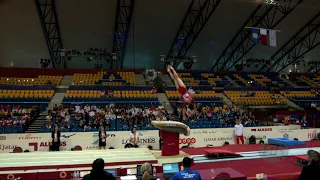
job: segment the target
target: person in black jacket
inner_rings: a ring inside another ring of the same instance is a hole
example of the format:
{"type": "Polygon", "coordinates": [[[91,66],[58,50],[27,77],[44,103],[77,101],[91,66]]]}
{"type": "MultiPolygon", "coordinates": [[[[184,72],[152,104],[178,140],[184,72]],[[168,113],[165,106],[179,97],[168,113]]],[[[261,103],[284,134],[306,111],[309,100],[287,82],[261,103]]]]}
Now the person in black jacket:
{"type": "Polygon", "coordinates": [[[52,140],[52,147],[51,145],[52,149],[50,150],[55,151],[59,151],[60,142],[61,132],[60,133],[58,125],[56,125],[54,131],[53,131],[51,136],[52,140]]]}
{"type": "Polygon", "coordinates": [[[105,131],[103,126],[101,124],[100,128],[99,133],[98,137],[99,135],[99,149],[104,148],[105,150],[106,146],[106,138],[107,136],[106,131],[105,131]]]}
{"type": "Polygon", "coordinates": [[[319,180],[320,178],[320,172],[319,174],[320,168],[320,156],[319,152],[312,150],[308,150],[307,155],[308,153],[308,158],[309,164],[303,167],[302,172],[301,172],[299,180],[319,180]]]}
{"type": "Polygon", "coordinates": [[[105,163],[103,159],[99,158],[95,160],[92,165],[92,169],[90,173],[91,174],[88,174],[83,177],[83,180],[115,180],[115,178],[112,174],[105,171],[104,170],[105,163]]]}

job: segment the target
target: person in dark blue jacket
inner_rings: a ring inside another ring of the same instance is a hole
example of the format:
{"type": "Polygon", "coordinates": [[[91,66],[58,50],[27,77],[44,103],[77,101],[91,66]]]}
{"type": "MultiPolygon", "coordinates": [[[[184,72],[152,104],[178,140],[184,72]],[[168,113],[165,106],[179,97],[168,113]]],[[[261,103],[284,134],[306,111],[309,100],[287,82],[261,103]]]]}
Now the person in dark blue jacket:
{"type": "Polygon", "coordinates": [[[104,168],[105,164],[103,159],[99,158],[95,160],[92,165],[92,169],[90,173],[90,174],[85,175],[83,178],[83,180],[115,180],[115,178],[112,174],[107,172],[108,171],[104,171],[104,168]]]}
{"type": "Polygon", "coordinates": [[[183,160],[182,164],[183,166],[183,170],[179,172],[177,172],[174,176],[169,179],[172,180],[185,180],[183,179],[190,180],[201,180],[201,177],[198,171],[194,170],[191,169],[192,159],[188,157],[185,157],[183,160]]]}

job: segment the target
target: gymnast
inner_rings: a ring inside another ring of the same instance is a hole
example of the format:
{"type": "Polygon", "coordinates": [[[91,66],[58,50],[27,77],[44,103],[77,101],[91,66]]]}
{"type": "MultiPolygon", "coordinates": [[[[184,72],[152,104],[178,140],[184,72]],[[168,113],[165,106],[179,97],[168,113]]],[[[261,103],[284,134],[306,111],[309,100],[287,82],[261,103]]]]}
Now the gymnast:
{"type": "Polygon", "coordinates": [[[182,95],[183,105],[183,114],[184,120],[186,119],[187,107],[190,104],[194,105],[193,106],[193,113],[194,113],[196,109],[196,105],[194,100],[192,96],[192,94],[194,94],[193,90],[188,91],[185,85],[181,79],[180,79],[178,75],[174,69],[170,64],[167,69],[168,72],[170,76],[173,80],[177,90],[182,95]]]}

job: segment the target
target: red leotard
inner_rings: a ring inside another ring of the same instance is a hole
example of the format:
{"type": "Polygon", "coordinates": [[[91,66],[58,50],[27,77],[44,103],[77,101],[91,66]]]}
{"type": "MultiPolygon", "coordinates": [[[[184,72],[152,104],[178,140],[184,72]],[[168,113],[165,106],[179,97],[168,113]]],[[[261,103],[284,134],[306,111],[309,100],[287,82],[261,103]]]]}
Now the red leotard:
{"type": "Polygon", "coordinates": [[[182,95],[183,101],[183,107],[186,107],[188,103],[185,101],[186,96],[187,97],[192,100],[190,101],[193,103],[194,103],[194,99],[193,98],[186,88],[184,87],[179,87],[178,90],[181,95],[182,95]]]}

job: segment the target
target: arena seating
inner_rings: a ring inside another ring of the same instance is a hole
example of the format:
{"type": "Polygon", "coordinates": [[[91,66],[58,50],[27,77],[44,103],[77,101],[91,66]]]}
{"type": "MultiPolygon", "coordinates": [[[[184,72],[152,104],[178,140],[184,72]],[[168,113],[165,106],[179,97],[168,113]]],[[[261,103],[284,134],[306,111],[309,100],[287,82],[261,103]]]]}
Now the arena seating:
{"type": "Polygon", "coordinates": [[[229,77],[241,86],[248,87],[262,86],[263,87],[288,87],[291,85],[290,84],[280,79],[276,74],[272,73],[268,73],[260,74],[254,73],[234,72],[229,72],[229,77]]]}
{"type": "Polygon", "coordinates": [[[218,74],[211,73],[191,72],[189,73],[179,73],[180,78],[183,80],[186,86],[196,87],[198,86],[201,88],[200,86],[206,86],[219,87],[223,87],[230,83],[224,76],[217,73],[218,74]]]}
{"type": "Polygon", "coordinates": [[[90,86],[98,84],[102,84],[104,86],[121,86],[125,84],[128,85],[136,85],[136,81],[134,72],[105,72],[101,71],[95,74],[74,74],[72,81],[73,86],[74,85],[79,85],[90,86]]]}
{"type": "Polygon", "coordinates": [[[306,81],[314,85],[318,88],[320,87],[320,75],[316,74],[304,74],[300,77],[306,81]]]}
{"type": "Polygon", "coordinates": [[[253,105],[257,106],[262,105],[284,105],[286,102],[282,99],[276,99],[276,100],[271,97],[273,96],[269,91],[263,90],[258,90],[258,89],[254,91],[247,90],[239,91],[224,91],[224,94],[236,105],[253,105]],[[249,96],[247,96],[247,93],[253,93],[249,96]]]}
{"type": "Polygon", "coordinates": [[[311,88],[286,88],[281,91],[280,90],[281,95],[282,95],[287,98],[288,98],[296,104],[304,108],[309,108],[311,107],[311,103],[314,101],[318,102],[320,99],[320,98],[316,93],[311,91],[313,89],[311,88]]]}
{"type": "Polygon", "coordinates": [[[290,85],[287,82],[283,81],[275,75],[266,73],[267,74],[248,74],[249,77],[263,87],[287,87],[290,85]]]}
{"type": "Polygon", "coordinates": [[[67,90],[64,98],[63,102],[66,106],[70,106],[70,105],[75,103],[82,104],[95,104],[100,106],[104,106],[107,104],[112,103],[124,105],[124,106],[132,104],[141,105],[148,105],[146,106],[155,105],[159,105],[159,103],[156,94],[152,94],[152,86],[107,86],[109,87],[95,85],[97,86],[70,86],[69,90],[67,90]],[[112,90],[112,95],[108,96],[101,95],[101,91],[109,91],[112,90]]]}
{"type": "Polygon", "coordinates": [[[246,74],[240,73],[229,72],[229,77],[239,85],[245,87],[257,86],[257,84],[253,83],[249,83],[252,81],[250,77],[246,74]]]}
{"type": "Polygon", "coordinates": [[[36,78],[28,78],[10,77],[1,77],[0,80],[0,84],[7,85],[47,85],[49,82],[49,80],[52,85],[60,85],[61,81],[63,77],[61,76],[46,76],[40,75],[36,78]]]}
{"type": "Polygon", "coordinates": [[[39,107],[41,111],[45,110],[54,94],[54,87],[52,86],[25,86],[5,85],[1,85],[0,88],[0,104],[3,104],[15,106],[19,105],[23,108],[30,108],[34,106],[35,106],[39,107]]]}

